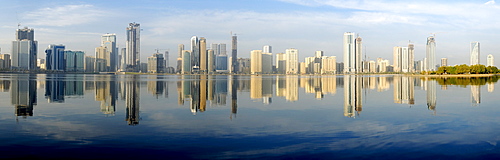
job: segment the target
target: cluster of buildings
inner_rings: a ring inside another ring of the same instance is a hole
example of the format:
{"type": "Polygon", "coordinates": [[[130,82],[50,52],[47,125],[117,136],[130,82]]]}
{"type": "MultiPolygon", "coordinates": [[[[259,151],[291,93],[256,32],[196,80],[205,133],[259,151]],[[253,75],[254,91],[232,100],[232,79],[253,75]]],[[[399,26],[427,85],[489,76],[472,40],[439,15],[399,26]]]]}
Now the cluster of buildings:
{"type": "MultiPolygon", "coordinates": [[[[50,44],[45,51],[45,59],[37,59],[38,55],[37,51],[38,43],[34,38],[34,29],[26,28],[16,29],[16,39],[12,44],[12,54],[0,54],[0,69],[8,69],[25,71],[38,70],[43,70],[61,72],[132,72],[198,74],[223,74],[227,73],[236,74],[331,74],[382,73],[386,72],[411,73],[426,71],[436,71],[439,66],[448,66],[447,58],[442,58],[440,65],[436,63],[436,44],[434,36],[428,36],[426,46],[426,57],[422,60],[414,61],[414,44],[410,42],[407,46],[397,46],[393,48],[393,61],[392,66],[389,60],[381,58],[374,60],[363,59],[363,45],[362,38],[354,32],[345,32],[343,38],[343,62],[337,62],[336,56],[324,56],[324,51],[316,51],[313,57],[306,57],[303,62],[299,62],[299,50],[294,48],[286,49],[284,53],[277,53],[273,55],[272,46],[266,45],[260,50],[250,50],[250,58],[238,58],[237,43],[237,35],[232,35],[230,56],[227,52],[226,43],[213,43],[208,47],[206,38],[194,36],[191,39],[189,48],[185,48],[184,44],[178,44],[177,67],[169,67],[169,52],[160,53],[158,48],[143,64],[140,59],[140,23],[130,23],[126,30],[127,36],[125,48],[117,48],[116,34],[105,34],[101,36],[101,45],[96,47],[94,55],[89,55],[82,51],[66,50],[66,46],[59,44],[50,44]]],[[[480,42],[471,42],[470,51],[470,65],[480,64],[480,42]]],[[[493,66],[495,61],[491,53],[487,58],[487,66],[493,66]]]]}

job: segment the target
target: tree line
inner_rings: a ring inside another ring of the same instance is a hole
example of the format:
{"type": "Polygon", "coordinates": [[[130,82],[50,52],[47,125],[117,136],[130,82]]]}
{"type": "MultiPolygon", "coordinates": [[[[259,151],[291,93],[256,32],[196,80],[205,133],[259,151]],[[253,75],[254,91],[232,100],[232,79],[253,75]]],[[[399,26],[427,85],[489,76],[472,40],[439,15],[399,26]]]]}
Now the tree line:
{"type": "Polygon", "coordinates": [[[475,65],[471,65],[461,64],[463,65],[447,66],[443,66],[439,67],[437,71],[422,71],[422,74],[435,74],[439,75],[448,74],[495,74],[500,73],[499,69],[497,67],[493,66],[489,66],[487,67],[484,65],[479,64],[475,65]]]}

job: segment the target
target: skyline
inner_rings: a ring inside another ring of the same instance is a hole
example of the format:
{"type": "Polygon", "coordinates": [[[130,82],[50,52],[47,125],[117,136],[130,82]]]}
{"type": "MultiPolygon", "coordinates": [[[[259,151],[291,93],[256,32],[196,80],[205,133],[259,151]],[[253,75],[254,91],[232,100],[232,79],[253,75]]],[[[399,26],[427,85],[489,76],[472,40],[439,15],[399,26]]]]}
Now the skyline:
{"type": "MultiPolygon", "coordinates": [[[[287,48],[295,48],[299,50],[299,61],[303,62],[305,57],[313,56],[316,50],[324,51],[325,56],[337,56],[337,59],[343,59],[342,36],[343,32],[355,32],[362,35],[364,50],[370,61],[380,57],[391,60],[393,46],[406,46],[409,40],[415,44],[415,60],[424,60],[426,38],[436,32],[436,59],[448,58],[448,65],[468,64],[470,57],[470,42],[477,41],[481,43],[482,56],[480,62],[486,62],[486,55],[500,56],[495,51],[500,49],[496,44],[500,28],[494,28],[500,21],[492,18],[500,12],[499,7],[494,1],[415,2],[379,1],[375,2],[349,1],[343,2],[332,0],[316,1],[286,0],[279,1],[265,0],[257,2],[251,1],[239,1],[235,2],[219,1],[208,2],[191,0],[161,2],[149,1],[141,2],[127,1],[123,3],[91,1],[82,2],[48,1],[5,2],[1,7],[0,46],[2,53],[11,53],[11,45],[15,38],[15,29],[26,26],[35,30],[35,39],[38,43],[38,58],[45,58],[43,51],[50,44],[64,44],[68,50],[82,50],[88,55],[94,55],[94,49],[100,46],[100,37],[107,33],[116,33],[118,46],[125,49],[126,33],[125,29],[128,23],[134,22],[141,23],[141,62],[145,62],[157,49],[169,49],[169,53],[177,53],[177,44],[189,45],[189,38],[193,36],[205,37],[208,45],[215,43],[231,44],[231,32],[238,34],[238,57],[249,58],[251,50],[259,50],[265,45],[273,46],[273,53],[284,53],[287,48]]],[[[175,54],[170,54],[170,66],[174,66],[176,58],[175,54]]]]}

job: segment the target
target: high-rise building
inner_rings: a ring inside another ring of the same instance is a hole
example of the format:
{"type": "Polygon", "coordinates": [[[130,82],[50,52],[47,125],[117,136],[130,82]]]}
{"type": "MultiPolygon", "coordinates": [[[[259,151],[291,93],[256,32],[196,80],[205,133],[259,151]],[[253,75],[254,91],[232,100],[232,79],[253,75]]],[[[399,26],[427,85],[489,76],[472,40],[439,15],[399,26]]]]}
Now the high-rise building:
{"type": "Polygon", "coordinates": [[[394,47],[393,49],[394,65],[393,63],[394,71],[395,72],[414,72],[414,59],[413,55],[414,51],[413,48],[413,44],[409,44],[409,47],[394,47]]]}
{"type": "Polygon", "coordinates": [[[126,30],[127,30],[126,52],[124,59],[125,59],[124,63],[122,67],[122,71],[139,72],[140,68],[140,24],[133,22],[135,23],[129,23],[129,25],[126,30]]]}
{"type": "Polygon", "coordinates": [[[199,72],[202,73],[207,73],[207,66],[208,58],[206,44],[206,39],[204,37],[200,37],[199,42],[199,50],[200,54],[199,63],[199,72]]]}
{"type": "Polygon", "coordinates": [[[191,60],[191,64],[192,68],[191,71],[194,72],[198,72],[199,68],[199,58],[200,52],[199,45],[199,41],[197,36],[193,36],[191,39],[191,46],[190,50],[191,56],[190,55],[191,60]]]}
{"type": "Polygon", "coordinates": [[[263,46],[262,54],[263,53],[272,53],[272,46],[268,45],[267,45],[263,46]]]}
{"type": "Polygon", "coordinates": [[[324,56],[324,51],[317,51],[316,50],[315,55],[316,58],[320,58],[324,56]]]}
{"type": "Polygon", "coordinates": [[[67,50],[69,51],[64,51],[64,55],[66,62],[66,71],[77,72],[84,72],[84,65],[85,55],[83,51],[75,51],[67,50]]]}
{"type": "Polygon", "coordinates": [[[10,69],[11,67],[11,59],[9,54],[0,54],[0,69],[10,69]]]}
{"type": "Polygon", "coordinates": [[[262,62],[261,60],[262,66],[262,73],[267,74],[269,74],[273,72],[272,65],[273,60],[272,59],[272,53],[262,53],[262,62]]]}
{"type": "Polygon", "coordinates": [[[107,53],[109,53],[106,47],[102,46],[95,48],[95,61],[94,66],[95,64],[94,71],[99,72],[104,72],[109,71],[107,66],[108,62],[109,54],[107,53]]]}
{"type": "Polygon", "coordinates": [[[489,54],[487,57],[487,66],[494,66],[494,58],[492,54],[489,54]]]}
{"type": "Polygon", "coordinates": [[[85,63],[84,68],[85,72],[94,72],[95,64],[96,61],[94,56],[85,56],[85,63]]]}
{"type": "Polygon", "coordinates": [[[251,61],[250,72],[252,74],[258,74],[262,73],[262,50],[254,50],[250,52],[250,63],[251,61]]]}
{"type": "Polygon", "coordinates": [[[471,42],[470,47],[470,65],[475,65],[480,64],[480,43],[478,42],[471,42]]]}
{"type": "Polygon", "coordinates": [[[106,65],[109,71],[114,72],[117,70],[118,48],[116,48],[116,34],[105,34],[101,36],[101,46],[105,47],[107,51],[106,55],[107,59],[107,63],[106,65]]]}
{"type": "Polygon", "coordinates": [[[163,69],[164,64],[163,66],[164,59],[163,54],[158,53],[154,53],[151,57],[148,57],[148,73],[160,73],[164,70],[163,69]]]}
{"type": "Polygon", "coordinates": [[[61,71],[65,71],[66,66],[66,62],[64,58],[64,54],[65,46],[60,44],[61,45],[56,45],[52,44],[48,46],[49,47],[45,50],[46,56],[46,69],[48,70],[61,71]]]}
{"type": "Polygon", "coordinates": [[[348,32],[344,33],[343,43],[344,61],[344,72],[347,73],[358,73],[362,72],[362,41],[361,37],[359,37],[355,38],[355,33],[351,32],[348,32]]]}
{"type": "Polygon", "coordinates": [[[298,54],[299,54],[297,49],[291,48],[290,49],[286,49],[285,54],[285,61],[286,59],[285,66],[285,73],[288,74],[295,74],[299,73],[299,69],[298,54]]]}
{"type": "Polygon", "coordinates": [[[435,39],[433,36],[429,36],[427,39],[426,48],[426,61],[424,62],[425,66],[425,71],[435,71],[436,69],[436,65],[435,54],[436,46],[435,39]]]}
{"type": "Polygon", "coordinates": [[[34,40],[34,29],[30,29],[26,27],[25,28],[16,30],[16,40],[12,42],[12,55],[11,66],[13,69],[30,70],[36,69],[37,53],[37,46],[38,42],[34,40]]]}
{"type": "Polygon", "coordinates": [[[335,74],[337,69],[336,66],[336,56],[323,56],[321,60],[321,74],[335,74]]]}
{"type": "Polygon", "coordinates": [[[207,67],[208,73],[212,73],[215,72],[216,64],[216,56],[214,50],[210,49],[208,50],[207,51],[207,67]]]}
{"type": "Polygon", "coordinates": [[[286,55],[283,53],[277,53],[276,56],[276,70],[278,74],[283,74],[285,73],[286,63],[286,55]]]}
{"type": "Polygon", "coordinates": [[[231,73],[238,73],[239,71],[238,65],[239,67],[239,65],[237,61],[237,37],[238,36],[234,35],[232,37],[232,47],[231,66],[230,70],[231,68],[231,73]]]}
{"type": "Polygon", "coordinates": [[[441,66],[448,66],[448,62],[447,64],[448,60],[447,58],[441,58],[441,66]]]}
{"type": "Polygon", "coordinates": [[[181,73],[186,74],[188,74],[192,73],[191,60],[191,52],[188,50],[183,50],[182,65],[181,73]]]}
{"type": "Polygon", "coordinates": [[[184,49],[184,44],[179,44],[178,47],[178,51],[177,64],[177,68],[176,72],[180,73],[182,69],[182,58],[183,54],[182,52],[184,49]]]}

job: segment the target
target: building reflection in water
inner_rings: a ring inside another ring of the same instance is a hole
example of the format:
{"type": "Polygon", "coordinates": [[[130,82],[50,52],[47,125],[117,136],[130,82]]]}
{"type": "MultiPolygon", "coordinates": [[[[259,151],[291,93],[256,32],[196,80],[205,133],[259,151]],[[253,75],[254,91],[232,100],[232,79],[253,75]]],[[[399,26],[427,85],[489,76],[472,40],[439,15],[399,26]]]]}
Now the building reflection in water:
{"type": "Polygon", "coordinates": [[[100,101],[100,108],[101,112],[107,115],[114,115],[116,110],[116,101],[118,97],[117,85],[116,78],[115,76],[103,75],[105,76],[99,76],[95,82],[95,99],[96,101],[100,101]]]}
{"type": "Polygon", "coordinates": [[[394,103],[405,104],[409,104],[410,106],[415,104],[414,96],[415,94],[415,78],[413,77],[400,76],[396,76],[393,81],[394,91],[394,103]]]}
{"type": "Polygon", "coordinates": [[[433,80],[432,80],[425,78],[425,87],[427,99],[427,105],[429,110],[436,112],[436,106],[437,94],[436,92],[437,88],[437,81],[433,80]]]}
{"type": "Polygon", "coordinates": [[[336,94],[337,80],[336,76],[331,76],[333,77],[327,76],[322,76],[320,77],[311,77],[303,78],[300,80],[301,84],[301,88],[302,86],[304,88],[306,93],[311,93],[315,95],[315,98],[319,100],[324,98],[324,95],[329,94],[334,95],[336,94]]]}
{"type": "Polygon", "coordinates": [[[65,75],[63,74],[48,74],[46,78],[45,92],[45,96],[49,103],[63,103],[64,101],[65,80],[64,82],[65,75]]]}
{"type": "Polygon", "coordinates": [[[37,96],[36,86],[37,84],[36,79],[36,75],[35,75],[19,74],[21,75],[16,75],[12,77],[11,85],[11,102],[15,107],[15,115],[17,116],[21,116],[25,118],[28,116],[33,116],[33,108],[35,104],[36,106],[37,100],[37,96]]]}
{"type": "Polygon", "coordinates": [[[273,103],[272,102],[272,78],[259,76],[253,75],[250,80],[250,98],[256,100],[262,100],[262,103],[267,104],[273,103]]]}
{"type": "Polygon", "coordinates": [[[353,117],[353,118],[362,111],[362,78],[361,76],[353,75],[345,75],[344,78],[344,116],[349,117],[353,117]]]}
{"type": "Polygon", "coordinates": [[[230,83],[231,89],[231,111],[230,118],[232,121],[233,117],[233,115],[236,119],[237,109],[237,89],[239,85],[239,83],[238,76],[233,75],[230,79],[231,79],[231,85],[230,83]]]}
{"type": "Polygon", "coordinates": [[[472,106],[477,106],[479,105],[481,100],[480,97],[480,87],[481,89],[480,85],[472,85],[470,86],[471,92],[471,100],[472,106]]]}
{"type": "Polygon", "coordinates": [[[138,125],[140,120],[139,113],[140,88],[139,85],[139,75],[130,75],[132,76],[127,76],[125,82],[124,81],[125,86],[125,90],[126,94],[125,93],[126,105],[126,120],[128,123],[128,125],[138,125]]]}
{"type": "Polygon", "coordinates": [[[216,79],[214,85],[215,83],[215,88],[214,99],[212,103],[212,106],[225,106],[226,104],[226,100],[228,93],[228,81],[227,76],[222,76],[219,78],[218,76],[216,79]]]}

